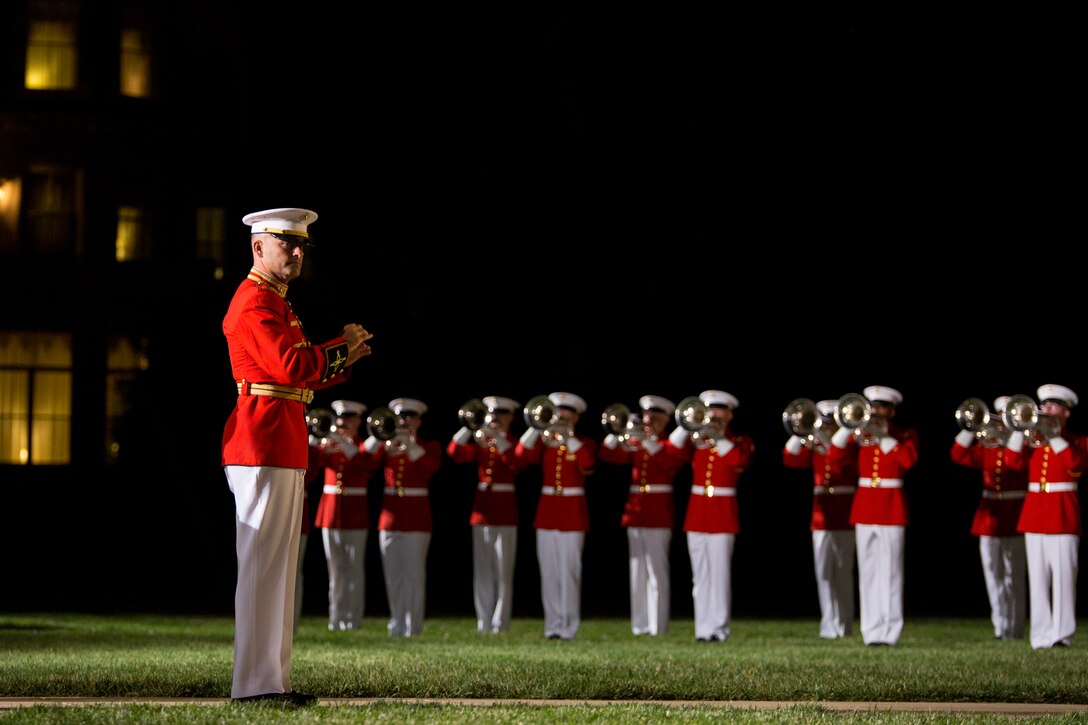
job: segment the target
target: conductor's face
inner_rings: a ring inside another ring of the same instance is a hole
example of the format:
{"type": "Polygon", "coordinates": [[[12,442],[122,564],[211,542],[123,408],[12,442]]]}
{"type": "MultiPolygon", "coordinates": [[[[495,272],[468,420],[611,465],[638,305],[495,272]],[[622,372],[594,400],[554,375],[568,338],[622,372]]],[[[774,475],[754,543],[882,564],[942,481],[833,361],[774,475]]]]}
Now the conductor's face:
{"type": "Polygon", "coordinates": [[[278,236],[270,234],[255,234],[253,240],[254,264],[278,281],[286,284],[301,274],[305,250],[305,239],[288,235],[278,236]]]}

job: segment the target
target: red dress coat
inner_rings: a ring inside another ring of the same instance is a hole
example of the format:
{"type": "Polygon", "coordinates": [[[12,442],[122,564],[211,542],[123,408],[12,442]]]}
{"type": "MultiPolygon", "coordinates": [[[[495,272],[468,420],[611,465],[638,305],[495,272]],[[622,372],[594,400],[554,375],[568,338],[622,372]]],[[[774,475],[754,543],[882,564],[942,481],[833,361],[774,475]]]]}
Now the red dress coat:
{"type": "MultiPolygon", "coordinates": [[[[810,530],[848,530],[852,528],[849,520],[858,478],[856,450],[834,461],[827,453],[816,452],[805,445],[796,455],[783,447],[783,464],[790,469],[811,469],[814,477],[814,490],[810,530]]],[[[851,440],[847,447],[857,445],[851,440]]]]}
{"type": "Polygon", "coordinates": [[[655,455],[644,449],[629,451],[618,446],[613,449],[603,445],[600,449],[600,460],[614,464],[631,466],[631,483],[621,519],[621,526],[648,528],[673,528],[675,520],[675,505],[673,483],[677,473],[686,462],[687,456],[666,438],[661,443],[661,447],[655,455]]]}
{"type": "Polygon", "coordinates": [[[416,443],[424,449],[425,454],[413,462],[406,455],[390,456],[386,454],[386,447],[382,444],[371,457],[375,466],[384,466],[384,488],[378,529],[386,531],[407,531],[432,532],[432,519],[429,498],[429,481],[438,470],[442,460],[442,447],[437,441],[418,439],[416,443]]]}
{"type": "Polygon", "coordinates": [[[1029,488],[1021,512],[1017,530],[1024,533],[1080,535],[1081,529],[1078,490],[1051,490],[1050,485],[1059,483],[1079,485],[1079,479],[1088,464],[1088,437],[1066,433],[1062,436],[1070,445],[1060,453],[1055,453],[1049,444],[1038,448],[1030,448],[1023,452],[1029,456],[1028,473],[1029,488]]]}
{"type": "MultiPolygon", "coordinates": [[[[722,437],[733,443],[733,447],[723,456],[719,454],[717,447],[707,448],[692,448],[692,486],[683,528],[684,532],[709,533],[727,533],[736,534],[740,531],[736,489],[740,475],[749,467],[754,457],[754,442],[746,436],[736,436],[727,430],[722,437]]],[[[685,445],[684,451],[689,450],[689,446],[685,445]]]]}
{"type": "Polygon", "coordinates": [[[286,299],[287,286],[278,283],[253,268],[233,296],[222,324],[235,380],[242,388],[225,426],[222,445],[222,465],[263,466],[306,469],[308,462],[309,434],[305,419],[305,402],[248,393],[249,383],[273,384],[290,388],[314,390],[326,388],[349,378],[350,369],[344,366],[349,344],[341,337],[320,345],[312,345],[304,334],[301,324],[286,299]]]}
{"type": "Polygon", "coordinates": [[[590,525],[585,490],[586,478],[594,472],[597,462],[597,442],[585,436],[575,436],[583,445],[573,454],[567,446],[550,447],[539,441],[531,448],[526,448],[523,443],[518,442],[515,455],[527,465],[541,464],[542,468],[542,489],[533,525],[537,529],[568,531],[588,531],[590,525]]]}
{"type": "MultiPolygon", "coordinates": [[[[855,448],[859,478],[850,516],[850,524],[904,526],[909,523],[909,512],[903,484],[904,474],[916,463],[918,456],[918,436],[913,429],[902,428],[889,424],[888,435],[897,441],[896,446],[886,453],[878,445],[860,446],[855,448]],[[886,479],[895,483],[895,487],[881,484],[886,479]]],[[[832,444],[827,453],[833,465],[851,457],[849,446],[844,449],[832,444]]]]}
{"type": "Polygon", "coordinates": [[[359,450],[350,458],[344,454],[336,441],[330,441],[318,449],[318,458],[324,472],[322,494],[319,500],[314,525],[319,528],[340,529],[369,529],[369,507],[367,495],[370,477],[377,468],[374,458],[362,450],[360,444],[351,443],[359,450]]]}
{"type": "Polygon", "coordinates": [[[472,442],[462,445],[451,439],[445,451],[455,463],[477,463],[478,481],[469,522],[471,526],[516,526],[518,522],[517,498],[514,483],[516,477],[526,466],[525,462],[517,458],[514,444],[507,433],[507,439],[512,445],[501,453],[495,445],[484,447],[472,442]]]}
{"type": "Polygon", "coordinates": [[[1011,454],[1005,447],[988,447],[975,444],[966,447],[957,442],[953,443],[950,453],[951,459],[961,466],[981,470],[983,482],[982,496],[975,512],[971,527],[971,534],[975,536],[1009,537],[1017,535],[1017,528],[1027,488],[1026,456],[1011,454]]]}

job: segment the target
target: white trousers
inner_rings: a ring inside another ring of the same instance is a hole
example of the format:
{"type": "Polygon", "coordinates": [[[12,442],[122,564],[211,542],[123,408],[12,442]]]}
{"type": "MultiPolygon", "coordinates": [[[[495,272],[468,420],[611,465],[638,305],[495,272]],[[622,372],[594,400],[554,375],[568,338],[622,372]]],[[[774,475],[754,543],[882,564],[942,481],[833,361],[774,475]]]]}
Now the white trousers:
{"type": "Polygon", "coordinates": [[[1042,534],[1024,533],[1030,597],[1030,641],[1033,649],[1037,649],[1070,644],[1076,628],[1075,610],[1079,536],[1070,534],[1042,534]]]}
{"type": "Polygon", "coordinates": [[[852,529],[842,530],[812,530],[812,539],[816,585],[821,616],[819,630],[819,637],[830,639],[840,638],[851,634],[855,610],[854,566],[855,562],[855,533],[852,529]]]}
{"type": "Polygon", "coordinates": [[[409,637],[421,635],[423,627],[426,596],[426,562],[431,536],[431,532],[407,531],[384,531],[379,531],[379,543],[390,614],[387,629],[391,637],[409,637]]]}
{"type": "Polygon", "coordinates": [[[582,554],[586,532],[578,531],[536,530],[537,553],[541,580],[541,592],[545,623],[545,636],[573,640],[580,626],[580,609],[582,574],[582,554]]]}
{"type": "Polygon", "coordinates": [[[500,526],[478,525],[472,527],[473,565],[473,589],[475,610],[477,617],[477,628],[479,632],[497,633],[507,631],[510,625],[513,597],[513,585],[516,556],[517,526],[500,526]]]}
{"type": "Polygon", "coordinates": [[[304,581],[303,574],[305,554],[308,541],[308,535],[300,533],[299,550],[296,572],[295,589],[294,620],[293,631],[297,633],[303,604],[304,581]]]}
{"type": "Polygon", "coordinates": [[[726,640],[731,632],[731,562],[735,541],[735,534],[687,532],[687,542],[692,571],[695,632],[696,639],[707,639],[726,640]]]}
{"type": "Polygon", "coordinates": [[[365,592],[365,558],[368,529],[343,529],[321,528],[327,565],[329,585],[328,596],[328,629],[333,631],[357,629],[361,627],[364,614],[365,592]]]}
{"type": "Polygon", "coordinates": [[[301,531],[305,470],[269,467],[227,466],[224,470],[236,504],[236,534],[237,582],[235,600],[234,661],[231,698],[291,691],[290,675],[296,591],[295,587],[301,531]]]}
{"type": "Polygon", "coordinates": [[[864,644],[897,645],[904,624],[903,611],[904,557],[905,527],[897,526],[856,524],[855,529],[859,581],[861,630],[864,644]]]}
{"type": "Polygon", "coordinates": [[[979,536],[980,557],[991,611],[991,619],[996,637],[1002,639],[1022,639],[1024,635],[1027,606],[1026,550],[1023,534],[1005,537],[979,536]]]}
{"type": "Polygon", "coordinates": [[[671,592],[670,585],[669,548],[673,530],[665,528],[628,527],[631,622],[632,634],[664,635],[668,628],[671,592]]]}

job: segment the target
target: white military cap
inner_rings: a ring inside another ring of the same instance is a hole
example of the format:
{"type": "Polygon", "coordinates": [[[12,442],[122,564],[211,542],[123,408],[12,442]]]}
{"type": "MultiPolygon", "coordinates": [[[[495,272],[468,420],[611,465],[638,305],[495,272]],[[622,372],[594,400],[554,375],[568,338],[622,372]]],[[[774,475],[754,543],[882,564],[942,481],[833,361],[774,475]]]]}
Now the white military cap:
{"type": "Polygon", "coordinates": [[[558,407],[565,407],[570,408],[581,414],[585,412],[587,408],[586,402],[580,396],[566,392],[552,392],[548,397],[553,404],[558,407]]]}
{"type": "Polygon", "coordinates": [[[388,406],[396,416],[406,412],[421,415],[427,412],[428,408],[425,403],[416,399],[408,398],[398,398],[389,402],[388,406]]]}
{"type": "Polygon", "coordinates": [[[1071,409],[1078,404],[1078,397],[1072,390],[1065,386],[1053,384],[1046,384],[1039,387],[1037,392],[1037,396],[1040,402],[1045,402],[1048,400],[1055,400],[1061,402],[1071,409]]]}
{"type": "Polygon", "coordinates": [[[252,234],[260,233],[279,234],[297,236],[309,239],[308,225],[316,221],[318,215],[310,210],[298,208],[277,208],[248,214],[243,217],[243,223],[250,226],[252,234]]]}
{"type": "Polygon", "coordinates": [[[1000,396],[994,400],[993,405],[993,411],[997,413],[1002,413],[1006,410],[1009,399],[1010,401],[1010,396],[1004,395],[1005,396],[1000,396]]]}
{"type": "Polygon", "coordinates": [[[863,391],[864,397],[872,403],[881,402],[888,403],[894,405],[901,403],[903,398],[900,392],[893,388],[882,386],[868,386],[863,391]]]}
{"type": "Polygon", "coordinates": [[[661,396],[651,395],[644,395],[639,400],[639,405],[644,410],[658,409],[667,415],[672,415],[676,408],[675,403],[668,399],[661,396]]]}
{"type": "Polygon", "coordinates": [[[367,406],[359,402],[351,400],[337,400],[332,402],[331,407],[336,414],[341,417],[348,415],[363,415],[367,410],[367,406]]]}
{"type": "Polygon", "coordinates": [[[838,403],[838,401],[833,399],[827,399],[816,402],[816,407],[820,414],[826,417],[833,416],[838,403]]]}
{"type": "Polygon", "coordinates": [[[706,406],[718,405],[728,406],[731,410],[739,407],[739,400],[734,396],[726,392],[719,390],[706,390],[699,394],[699,400],[706,406]]]}
{"type": "Polygon", "coordinates": [[[502,410],[510,412],[516,412],[521,406],[519,402],[510,398],[498,396],[487,396],[481,400],[487,408],[492,411],[502,410]]]}

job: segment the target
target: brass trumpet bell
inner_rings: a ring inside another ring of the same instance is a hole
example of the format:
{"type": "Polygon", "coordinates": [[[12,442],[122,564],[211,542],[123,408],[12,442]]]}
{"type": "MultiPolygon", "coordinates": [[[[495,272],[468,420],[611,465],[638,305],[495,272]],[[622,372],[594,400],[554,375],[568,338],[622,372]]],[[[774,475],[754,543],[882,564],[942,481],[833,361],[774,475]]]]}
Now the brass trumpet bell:
{"type": "Polygon", "coordinates": [[[1002,416],[1006,426],[1011,430],[1024,432],[1034,428],[1038,420],[1040,413],[1039,409],[1034,400],[1029,395],[1019,394],[1010,397],[1002,416]]]}
{"type": "Polygon", "coordinates": [[[987,405],[981,398],[971,397],[964,400],[955,411],[955,418],[961,429],[976,432],[980,431],[990,418],[990,413],[987,405]]]}
{"type": "Polygon", "coordinates": [[[306,423],[311,433],[318,438],[325,438],[332,432],[336,430],[336,415],[332,410],[324,408],[315,408],[308,410],[305,417],[306,423]]]}
{"type": "Polygon", "coordinates": [[[396,437],[398,430],[398,417],[389,407],[380,407],[375,409],[368,415],[366,420],[368,433],[379,440],[388,441],[396,437]]]}
{"type": "Polygon", "coordinates": [[[475,431],[487,424],[488,420],[489,410],[480,399],[474,398],[465,402],[458,410],[458,416],[460,423],[470,430],[475,431]]]}
{"type": "Polygon", "coordinates": [[[696,431],[706,425],[709,419],[707,406],[696,396],[690,396],[681,400],[674,413],[677,424],[688,431],[696,431]]]}
{"type": "Polygon", "coordinates": [[[813,400],[805,398],[798,398],[787,405],[782,414],[783,423],[787,433],[806,439],[813,435],[818,427],[821,416],[813,400]]]}
{"type": "Polygon", "coordinates": [[[841,427],[856,431],[867,424],[871,416],[871,404],[863,395],[855,393],[849,393],[839,398],[834,411],[835,422],[841,427]]]}
{"type": "Polygon", "coordinates": [[[607,433],[620,437],[626,432],[631,413],[630,409],[622,403],[616,403],[606,407],[602,414],[602,425],[607,433]]]}
{"type": "Polygon", "coordinates": [[[550,398],[546,395],[539,395],[530,399],[524,407],[523,412],[525,419],[527,425],[538,430],[546,430],[552,423],[556,416],[556,409],[550,398]]]}

